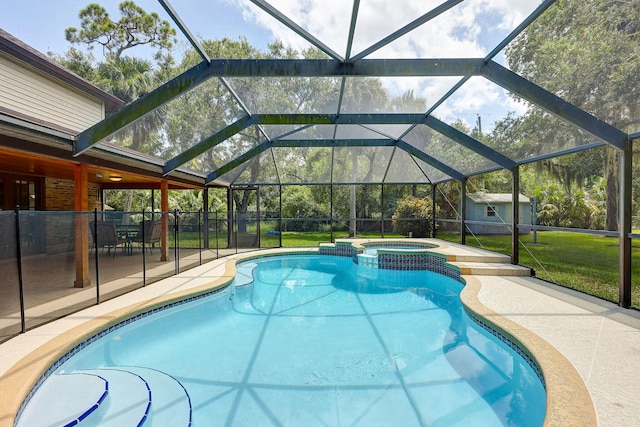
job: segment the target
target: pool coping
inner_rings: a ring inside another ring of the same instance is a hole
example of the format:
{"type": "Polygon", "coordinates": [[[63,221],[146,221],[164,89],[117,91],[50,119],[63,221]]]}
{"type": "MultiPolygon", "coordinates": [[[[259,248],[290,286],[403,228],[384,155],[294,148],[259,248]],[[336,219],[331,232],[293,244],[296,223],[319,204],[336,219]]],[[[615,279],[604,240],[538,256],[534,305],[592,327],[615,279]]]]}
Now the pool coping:
{"type": "MultiPolygon", "coordinates": [[[[125,320],[148,311],[222,288],[231,283],[236,273],[235,266],[237,262],[269,256],[292,254],[317,254],[320,248],[300,248],[296,249],[278,249],[237,254],[218,261],[225,270],[220,277],[207,283],[184,290],[162,294],[97,315],[55,336],[22,358],[0,376],[0,390],[14,390],[13,394],[6,392],[0,402],[0,427],[14,426],[16,416],[25,398],[44,373],[57,361],[75,347],[100,332],[125,320]]],[[[597,426],[597,417],[591,396],[582,378],[568,359],[554,347],[534,333],[511,320],[493,311],[480,302],[478,295],[482,286],[480,280],[471,275],[462,275],[465,285],[460,297],[465,308],[485,324],[520,346],[539,367],[544,377],[547,394],[547,410],[544,423],[544,427],[569,426],[597,426]]],[[[449,248],[448,242],[438,241],[438,248],[431,248],[432,252],[449,248]]],[[[77,314],[82,313],[98,306],[94,306],[77,314]]],[[[127,294],[116,299],[126,298],[127,294]]]]}
{"type": "Polygon", "coordinates": [[[460,295],[463,306],[486,325],[503,335],[508,339],[520,345],[521,349],[527,353],[540,369],[544,378],[547,396],[546,401],[547,408],[544,423],[544,427],[577,427],[598,426],[597,417],[594,404],[591,395],[578,371],[570,361],[558,350],[538,335],[515,322],[485,306],[478,297],[483,285],[476,277],[463,274],[462,278],[466,283],[460,295]]]}

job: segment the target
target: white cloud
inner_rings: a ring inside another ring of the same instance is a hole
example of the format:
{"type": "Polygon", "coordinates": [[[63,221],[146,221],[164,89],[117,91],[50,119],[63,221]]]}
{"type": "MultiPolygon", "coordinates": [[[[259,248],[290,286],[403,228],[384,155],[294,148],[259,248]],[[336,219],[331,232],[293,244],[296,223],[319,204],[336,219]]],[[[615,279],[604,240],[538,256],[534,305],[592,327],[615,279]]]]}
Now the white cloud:
{"type": "MultiPolygon", "coordinates": [[[[384,57],[422,57],[483,56],[494,46],[484,46],[483,36],[486,32],[500,30],[506,35],[536,7],[536,3],[520,0],[466,0],[396,41],[384,49],[384,57]],[[488,16],[492,17],[490,23],[485,22],[488,16]]],[[[353,3],[345,0],[271,0],[269,4],[341,55],[345,54],[353,3]]],[[[369,0],[360,2],[352,54],[362,51],[441,4],[443,0],[430,0],[417,2],[413,0],[369,0]]],[[[240,7],[247,22],[256,24],[268,30],[276,38],[293,47],[302,48],[309,46],[306,41],[258,7],[245,0],[225,0],[240,7]]]]}
{"type": "Polygon", "coordinates": [[[481,116],[483,121],[483,132],[491,131],[495,122],[504,118],[508,112],[514,112],[519,116],[526,112],[527,106],[526,102],[519,102],[509,97],[504,89],[481,77],[472,77],[451,97],[446,101],[435,111],[435,115],[449,124],[457,119],[463,119],[472,129],[475,125],[476,116],[481,116]]]}
{"type": "Polygon", "coordinates": [[[536,2],[532,1],[514,0],[484,0],[487,9],[492,10],[499,14],[502,18],[501,27],[511,29],[516,26],[535,10],[535,8],[541,4],[540,0],[536,2]]]}
{"type": "MultiPolygon", "coordinates": [[[[539,2],[516,0],[467,0],[449,10],[368,56],[370,58],[474,58],[483,57],[495,47],[496,41],[504,37],[538,6],[539,2]]],[[[269,3],[340,55],[345,55],[353,2],[342,0],[273,0],[269,3]]],[[[352,51],[352,55],[359,53],[441,4],[443,0],[430,0],[417,2],[413,0],[361,0],[352,51]]],[[[454,102],[449,101],[437,111],[447,117],[459,117],[485,109],[489,104],[500,105],[505,109],[522,111],[522,107],[504,95],[504,91],[482,78],[473,78],[463,87],[464,91],[456,95],[454,102]]],[[[307,48],[309,43],[253,4],[243,0],[225,0],[242,7],[244,18],[249,22],[264,28],[287,45],[298,48],[307,48]]],[[[406,78],[383,79],[392,96],[410,89],[428,99],[429,105],[449,90],[461,77],[442,79],[406,78]]]]}

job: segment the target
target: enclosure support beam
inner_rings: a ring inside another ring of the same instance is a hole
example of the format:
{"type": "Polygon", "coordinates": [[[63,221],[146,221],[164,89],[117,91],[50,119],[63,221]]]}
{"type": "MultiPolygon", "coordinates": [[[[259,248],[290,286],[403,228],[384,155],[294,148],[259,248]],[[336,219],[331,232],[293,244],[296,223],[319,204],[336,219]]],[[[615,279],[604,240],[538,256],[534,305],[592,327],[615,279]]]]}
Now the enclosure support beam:
{"type": "Polygon", "coordinates": [[[515,161],[486,145],[467,135],[453,127],[439,120],[432,116],[427,116],[425,119],[425,124],[429,127],[441,134],[453,140],[457,143],[467,148],[488,159],[506,169],[510,169],[514,168],[516,164],[515,161]]]}
{"type": "Polygon", "coordinates": [[[401,149],[405,151],[411,155],[427,163],[435,168],[457,180],[461,180],[465,177],[461,173],[454,169],[446,165],[413,146],[402,140],[398,140],[396,144],[401,149]]]}
{"type": "Polygon", "coordinates": [[[211,77],[208,72],[210,68],[208,62],[204,61],[144,96],[121,108],[116,112],[78,135],[73,147],[73,155],[78,156],[98,142],[145,115],[198,85],[211,77]]]}
{"type": "Polygon", "coordinates": [[[177,168],[205,152],[252,125],[255,124],[255,117],[249,116],[244,116],[213,135],[212,135],[197,143],[197,144],[182,152],[177,156],[167,161],[163,168],[163,175],[166,175],[177,168]]]}
{"type": "Polygon", "coordinates": [[[205,249],[209,249],[209,226],[208,228],[209,222],[209,188],[205,187],[202,192],[203,198],[203,222],[204,226],[203,241],[203,245],[205,249]]]}
{"type": "Polygon", "coordinates": [[[282,217],[282,184],[279,184],[279,219],[278,223],[279,237],[279,247],[282,248],[282,234],[283,230],[282,217]]]}
{"type": "Polygon", "coordinates": [[[631,281],[632,277],[631,268],[631,252],[632,242],[630,236],[632,228],[632,162],[632,142],[628,139],[624,149],[620,151],[620,168],[619,221],[619,305],[625,308],[630,308],[632,300],[632,290],[631,281]]]}
{"type": "Polygon", "coordinates": [[[333,201],[333,187],[334,189],[333,183],[331,183],[330,188],[330,242],[334,243],[333,232],[333,220],[334,216],[333,201]]]}
{"type": "Polygon", "coordinates": [[[502,87],[555,115],[596,136],[613,146],[623,150],[628,138],[627,134],[568,102],[538,86],[495,62],[491,61],[486,66],[483,73],[484,77],[502,87]]]}
{"type": "Polygon", "coordinates": [[[432,237],[436,239],[436,230],[437,220],[436,222],[437,214],[437,207],[436,203],[437,189],[437,184],[432,184],[432,237]]]}
{"type": "Polygon", "coordinates": [[[233,220],[233,191],[231,187],[227,187],[227,240],[228,244],[227,248],[231,249],[233,246],[233,231],[234,227],[233,220]]]}
{"type": "MultiPolygon", "coordinates": [[[[357,222],[356,199],[356,185],[354,184],[349,185],[350,194],[350,217],[349,222],[350,226],[349,233],[349,237],[357,237],[357,222]]],[[[353,183],[357,182],[358,161],[357,152],[355,148],[351,148],[352,174],[352,179],[353,183]]]]}
{"type": "Polygon", "coordinates": [[[461,199],[460,204],[460,214],[459,212],[460,220],[460,228],[461,244],[465,245],[466,243],[466,197],[467,178],[463,178],[460,180],[461,190],[460,195],[461,199]]]}
{"type": "Polygon", "coordinates": [[[520,182],[519,166],[516,166],[512,171],[512,249],[511,262],[514,266],[519,264],[519,242],[518,238],[519,234],[518,226],[519,218],[519,204],[520,182]]]}
{"type": "Polygon", "coordinates": [[[209,174],[206,179],[204,183],[208,184],[216,179],[221,176],[246,162],[256,156],[265,151],[272,146],[269,141],[264,141],[263,143],[253,148],[214,171],[209,174]]]}
{"type": "Polygon", "coordinates": [[[384,217],[384,183],[381,183],[381,197],[380,201],[381,211],[381,230],[380,228],[381,234],[381,238],[384,238],[384,222],[385,218],[384,217]]]}
{"type": "Polygon", "coordinates": [[[408,33],[425,23],[435,18],[461,2],[463,0],[448,0],[420,17],[371,46],[355,56],[350,60],[353,62],[357,61],[369,55],[385,46],[408,33]]]}

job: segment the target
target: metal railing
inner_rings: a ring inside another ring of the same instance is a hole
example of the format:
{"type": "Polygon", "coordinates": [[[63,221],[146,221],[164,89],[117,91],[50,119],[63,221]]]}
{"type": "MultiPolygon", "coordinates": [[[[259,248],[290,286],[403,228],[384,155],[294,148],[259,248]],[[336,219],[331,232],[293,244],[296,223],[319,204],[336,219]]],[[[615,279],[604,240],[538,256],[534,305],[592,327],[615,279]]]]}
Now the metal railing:
{"type": "MultiPolygon", "coordinates": [[[[0,270],[3,274],[0,283],[0,342],[29,329],[158,281],[214,259],[244,251],[281,247],[316,246],[320,243],[354,235],[349,218],[280,218],[278,213],[246,213],[239,221],[236,215],[231,223],[227,212],[121,212],[111,211],[69,212],[29,211],[17,209],[13,211],[0,211],[0,270]],[[164,247],[162,236],[154,235],[156,224],[164,222],[166,231],[164,247]],[[288,232],[295,237],[282,236],[288,232]]],[[[382,237],[391,233],[391,220],[357,219],[355,236],[382,237]]]]}
{"type": "MultiPolygon", "coordinates": [[[[403,237],[396,233],[392,219],[356,219],[354,231],[352,218],[280,218],[277,213],[247,213],[239,220],[225,212],[61,212],[16,211],[0,211],[0,342],[42,324],[174,275],[206,262],[239,252],[281,247],[314,247],[321,243],[349,237],[403,237]],[[165,224],[166,236],[153,236],[156,223],[165,224]],[[103,228],[111,230],[113,241],[102,240],[103,228]]],[[[491,226],[497,234],[511,234],[511,224],[466,220],[465,226],[472,240],[468,243],[482,247],[491,237],[474,231],[491,226]]],[[[432,235],[459,242],[460,220],[448,218],[430,219],[432,235]]],[[[615,237],[617,233],[594,230],[566,229],[518,224],[519,233],[557,231],[615,237]]],[[[510,248],[498,249],[494,246],[488,249],[507,252],[510,248]]],[[[395,222],[415,221],[409,217],[395,222]]]]}

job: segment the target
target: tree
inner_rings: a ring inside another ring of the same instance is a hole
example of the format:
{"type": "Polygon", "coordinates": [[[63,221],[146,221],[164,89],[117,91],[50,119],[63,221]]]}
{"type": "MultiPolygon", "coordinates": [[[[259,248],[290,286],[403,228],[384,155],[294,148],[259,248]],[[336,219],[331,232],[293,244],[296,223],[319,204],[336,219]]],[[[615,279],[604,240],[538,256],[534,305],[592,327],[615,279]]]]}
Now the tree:
{"type": "Polygon", "coordinates": [[[164,49],[171,49],[175,40],[176,32],[167,21],[161,20],[157,13],[148,13],[131,1],[124,1],[118,6],[122,17],[117,21],[113,21],[104,7],[92,2],[78,13],[81,20],[81,28],[70,27],[65,30],[65,37],[71,44],[85,44],[90,50],[97,44],[102,46],[105,51],[105,57],[119,59],[125,50],[142,45],[149,45],[158,49],[157,55],[161,54],[164,49]]]}
{"type": "Polygon", "coordinates": [[[395,231],[400,234],[407,236],[418,237],[423,238],[432,236],[432,201],[430,197],[418,198],[411,196],[405,196],[398,204],[396,211],[393,216],[393,223],[395,231]]]}
{"type": "Polygon", "coordinates": [[[287,200],[283,203],[282,218],[291,219],[301,218],[297,221],[286,221],[283,226],[285,231],[320,231],[322,224],[320,221],[314,221],[315,218],[324,218],[328,217],[328,209],[314,201],[311,195],[311,186],[287,186],[283,191],[283,200],[287,200]]]}
{"type": "Polygon", "coordinates": [[[602,227],[604,222],[603,210],[604,206],[603,200],[604,180],[599,181],[586,190],[581,189],[570,192],[565,191],[556,184],[536,188],[534,192],[540,209],[537,213],[537,224],[558,227],[567,227],[591,229],[602,227]]]}
{"type": "MultiPolygon", "coordinates": [[[[640,68],[640,0],[620,0],[587,2],[580,0],[563,0],[558,2],[539,18],[517,39],[509,46],[506,52],[508,63],[513,70],[587,111],[621,129],[626,129],[638,119],[640,84],[637,78],[640,68]]],[[[613,148],[608,148],[603,159],[607,189],[607,229],[617,230],[618,188],[618,152],[613,148]]]]}
{"type": "MultiPolygon", "coordinates": [[[[148,13],[131,1],[124,1],[118,6],[122,17],[117,21],[113,21],[104,7],[93,3],[80,10],[81,28],[68,27],[65,31],[66,39],[74,45],[85,45],[90,51],[97,45],[102,46],[104,60],[97,62],[91,52],[85,53],[72,46],[64,57],[58,58],[61,63],[104,90],[128,103],[134,101],[157,87],[160,83],[160,76],[166,75],[166,70],[172,63],[172,57],[167,53],[173,46],[176,32],[167,21],[163,21],[156,13],[148,13]],[[157,49],[155,57],[156,64],[138,57],[126,56],[125,52],[136,47],[148,45],[157,49]]],[[[117,144],[152,155],[160,155],[162,150],[162,140],[159,136],[161,125],[164,121],[163,110],[160,109],[146,115],[129,127],[130,131],[118,132],[112,139],[117,144]]],[[[126,212],[132,209],[134,201],[131,192],[126,191],[123,208],[126,212]]]]}
{"type": "MultiPolygon", "coordinates": [[[[388,94],[379,78],[365,77],[363,78],[351,78],[346,81],[341,111],[346,113],[375,112],[385,111],[389,99],[388,94]]],[[[354,183],[358,181],[359,157],[363,157],[369,167],[373,166],[375,161],[376,149],[360,149],[353,147],[349,150],[350,154],[350,162],[344,164],[343,170],[351,172],[350,176],[344,176],[344,181],[354,183]]],[[[350,216],[349,234],[351,238],[356,235],[357,222],[358,212],[357,214],[356,185],[352,184],[350,187],[350,216]]],[[[363,187],[363,195],[362,200],[364,205],[368,192],[368,186],[363,187]]],[[[373,171],[373,167],[367,170],[368,176],[363,177],[365,182],[369,179],[373,171]]],[[[361,206],[361,215],[366,215],[363,204],[361,206]]]]}

